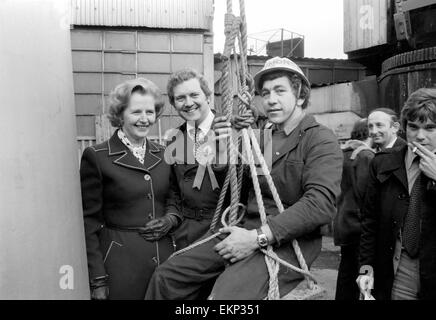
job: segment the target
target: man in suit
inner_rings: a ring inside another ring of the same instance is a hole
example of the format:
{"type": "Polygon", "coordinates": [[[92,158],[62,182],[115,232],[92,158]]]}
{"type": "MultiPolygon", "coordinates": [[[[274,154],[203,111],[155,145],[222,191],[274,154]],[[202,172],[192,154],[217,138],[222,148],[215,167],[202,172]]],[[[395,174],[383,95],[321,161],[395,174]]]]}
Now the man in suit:
{"type": "Polygon", "coordinates": [[[374,286],[374,298],[382,300],[395,300],[436,299],[436,154],[436,89],[422,88],[411,94],[401,112],[402,124],[405,129],[408,145],[383,151],[376,155],[370,166],[368,190],[364,205],[359,260],[362,273],[367,270],[369,272],[358,277],[357,281],[363,293],[374,286]]]}
{"type": "MultiPolygon", "coordinates": [[[[321,240],[320,227],[330,222],[336,210],[335,205],[338,194],[342,168],[342,154],[337,140],[332,131],[321,125],[310,115],[305,113],[310,93],[310,83],[299,67],[289,59],[276,57],[267,61],[264,67],[255,77],[256,88],[261,94],[269,120],[273,125],[271,144],[271,175],[285,209],[280,213],[276,206],[265,176],[259,174],[259,181],[268,222],[262,226],[253,187],[249,187],[246,213],[241,226],[233,226],[220,229],[221,235],[185,253],[170,259],[156,271],[146,293],[146,299],[197,299],[199,292],[206,282],[217,278],[210,299],[264,299],[268,294],[269,276],[263,253],[259,249],[272,244],[277,255],[294,265],[299,265],[291,245],[292,239],[297,239],[309,267],[321,251],[321,240]]],[[[300,273],[281,267],[278,276],[280,295],[285,295],[302,281],[303,277],[300,273]]],[[[220,135],[227,132],[228,123],[224,122],[216,126],[216,132],[220,135]]]]}
{"type": "MultiPolygon", "coordinates": [[[[227,170],[227,166],[218,166],[211,164],[199,164],[198,159],[199,153],[204,144],[213,142],[211,138],[211,129],[215,116],[210,107],[211,92],[203,75],[192,69],[184,69],[171,74],[167,86],[167,92],[171,104],[185,121],[181,126],[170,133],[172,141],[168,146],[165,155],[165,160],[173,165],[177,180],[176,192],[172,192],[171,197],[172,211],[182,217],[180,224],[175,231],[177,249],[185,248],[206,233],[210,226],[227,170]]],[[[157,223],[155,229],[160,229],[157,223]]]]}
{"type": "Polygon", "coordinates": [[[379,108],[372,110],[368,116],[368,124],[369,134],[373,141],[377,153],[378,152],[387,148],[395,148],[406,144],[404,140],[398,136],[400,129],[400,124],[397,115],[394,110],[387,108],[379,108]]]}

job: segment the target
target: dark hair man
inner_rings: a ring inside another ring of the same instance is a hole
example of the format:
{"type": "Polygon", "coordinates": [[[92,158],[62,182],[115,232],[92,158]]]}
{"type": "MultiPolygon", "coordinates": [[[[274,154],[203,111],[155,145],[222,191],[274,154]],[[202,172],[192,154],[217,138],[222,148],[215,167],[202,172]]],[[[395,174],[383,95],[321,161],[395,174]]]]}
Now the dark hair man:
{"type": "Polygon", "coordinates": [[[397,300],[436,299],[436,154],[436,89],[423,88],[411,93],[402,110],[401,118],[406,134],[408,144],[397,149],[390,149],[376,155],[370,166],[368,190],[364,206],[359,260],[362,271],[374,269],[372,273],[359,276],[357,281],[363,293],[374,286],[374,298],[382,300],[397,300]]]}
{"type": "MultiPolygon", "coordinates": [[[[337,140],[332,131],[316,122],[314,117],[305,113],[310,91],[309,81],[299,67],[289,59],[276,57],[267,61],[263,69],[255,75],[256,86],[261,95],[270,122],[274,124],[272,136],[272,158],[271,175],[285,209],[280,214],[268,188],[265,176],[259,176],[259,182],[262,190],[264,205],[268,222],[262,226],[253,187],[248,192],[247,211],[242,222],[242,226],[233,226],[220,229],[221,235],[165,262],[156,271],[146,294],[146,299],[197,299],[200,290],[208,280],[217,279],[209,298],[216,299],[264,299],[268,292],[269,276],[263,253],[259,249],[272,244],[277,255],[292,264],[299,265],[291,245],[292,239],[297,239],[308,266],[315,260],[321,250],[321,240],[320,227],[330,222],[335,212],[336,197],[339,193],[342,163],[342,154],[337,140]]],[[[302,274],[286,269],[278,273],[280,296],[286,294],[303,280],[302,274]]]]}

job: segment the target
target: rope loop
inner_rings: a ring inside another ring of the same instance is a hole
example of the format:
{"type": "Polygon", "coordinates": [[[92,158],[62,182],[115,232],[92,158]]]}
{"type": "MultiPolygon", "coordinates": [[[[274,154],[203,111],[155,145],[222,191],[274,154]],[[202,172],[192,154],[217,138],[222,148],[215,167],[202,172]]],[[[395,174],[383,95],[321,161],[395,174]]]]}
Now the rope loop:
{"type": "Polygon", "coordinates": [[[222,214],[221,218],[221,222],[224,227],[233,226],[237,225],[243,218],[245,214],[246,208],[246,206],[241,203],[238,203],[237,206],[241,208],[237,217],[236,220],[232,221],[231,220],[229,215],[228,222],[226,222],[226,219],[230,211],[231,207],[232,206],[227,207],[222,214]]]}

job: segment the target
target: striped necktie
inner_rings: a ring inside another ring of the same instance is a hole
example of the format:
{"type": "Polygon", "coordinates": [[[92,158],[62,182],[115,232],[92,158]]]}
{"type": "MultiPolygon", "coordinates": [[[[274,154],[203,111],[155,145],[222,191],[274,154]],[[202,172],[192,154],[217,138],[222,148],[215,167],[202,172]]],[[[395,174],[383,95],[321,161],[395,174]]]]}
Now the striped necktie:
{"type": "Polygon", "coordinates": [[[410,198],[409,204],[408,211],[404,220],[403,233],[403,245],[405,249],[411,258],[415,258],[418,253],[420,233],[421,209],[422,198],[424,187],[424,179],[422,171],[416,179],[412,188],[410,198]]]}
{"type": "Polygon", "coordinates": [[[201,129],[199,128],[192,128],[191,131],[192,136],[193,134],[194,140],[194,158],[195,156],[196,158],[199,147],[204,143],[204,135],[201,129]]]}

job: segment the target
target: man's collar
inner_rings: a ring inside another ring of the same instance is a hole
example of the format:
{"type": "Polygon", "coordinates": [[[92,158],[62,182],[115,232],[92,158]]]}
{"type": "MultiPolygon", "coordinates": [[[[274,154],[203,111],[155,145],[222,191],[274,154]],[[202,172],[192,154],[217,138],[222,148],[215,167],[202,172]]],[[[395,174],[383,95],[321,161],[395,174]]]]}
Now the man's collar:
{"type": "Polygon", "coordinates": [[[414,160],[418,155],[412,152],[411,148],[409,147],[407,147],[407,149],[405,157],[405,162],[406,170],[409,170],[412,165],[414,160]]]}
{"type": "MultiPolygon", "coordinates": [[[[294,120],[287,123],[286,124],[282,129],[287,137],[288,136],[300,125],[300,124],[304,118],[305,118],[306,114],[304,110],[302,110],[302,113],[295,119],[294,120]]],[[[279,128],[279,124],[275,124],[273,127],[273,130],[280,130],[279,128]]]]}
{"type": "MultiPolygon", "coordinates": [[[[199,124],[198,128],[206,135],[209,131],[211,129],[214,117],[214,115],[212,111],[210,109],[209,112],[204,120],[199,124]]],[[[194,130],[194,122],[192,121],[188,121],[186,122],[187,128],[186,126],[188,134],[190,135],[192,131],[193,128],[194,130]]]]}
{"type": "Polygon", "coordinates": [[[398,137],[395,137],[388,145],[387,144],[385,148],[392,148],[394,145],[398,137]]]}

